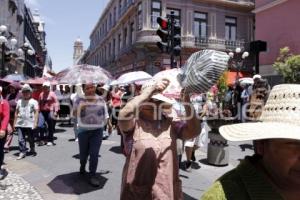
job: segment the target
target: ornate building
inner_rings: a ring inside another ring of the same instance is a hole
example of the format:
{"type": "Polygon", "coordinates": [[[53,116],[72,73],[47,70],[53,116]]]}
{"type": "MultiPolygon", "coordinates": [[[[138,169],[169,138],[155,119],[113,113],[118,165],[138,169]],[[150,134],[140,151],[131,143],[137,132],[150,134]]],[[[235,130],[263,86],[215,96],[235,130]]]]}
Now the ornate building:
{"type": "Polygon", "coordinates": [[[99,65],[110,71],[116,76],[128,71],[139,70],[143,70],[153,74],[169,66],[170,62],[169,55],[162,54],[155,44],[160,38],[155,34],[158,27],[156,20],[158,16],[168,16],[172,10],[175,13],[177,22],[182,26],[182,50],[181,57],[177,59],[177,65],[182,65],[189,56],[194,52],[203,49],[216,49],[224,51],[229,51],[239,47],[243,50],[247,49],[249,42],[254,39],[254,16],[251,12],[254,8],[254,0],[185,0],[187,1],[176,0],[110,0],[90,35],[90,44],[88,53],[85,57],[85,61],[90,64],[99,65]]]}

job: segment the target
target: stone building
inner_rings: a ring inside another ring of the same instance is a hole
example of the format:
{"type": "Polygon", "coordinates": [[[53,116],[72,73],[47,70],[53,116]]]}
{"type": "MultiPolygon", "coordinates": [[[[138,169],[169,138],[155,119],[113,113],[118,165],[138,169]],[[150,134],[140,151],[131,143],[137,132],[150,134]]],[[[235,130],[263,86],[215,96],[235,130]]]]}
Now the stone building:
{"type": "Polygon", "coordinates": [[[84,50],[83,43],[80,38],[77,38],[75,42],[74,41],[73,60],[73,65],[80,64],[80,60],[81,60],[84,53],[84,50]]]}
{"type": "Polygon", "coordinates": [[[14,47],[9,44],[9,42],[4,46],[5,54],[11,54],[11,58],[9,61],[5,61],[4,64],[5,74],[18,73],[26,75],[31,77],[38,76],[42,75],[43,70],[47,56],[46,42],[45,41],[46,33],[44,27],[44,23],[41,18],[37,10],[33,12],[25,5],[24,0],[0,0],[0,25],[5,25],[7,29],[6,33],[4,33],[7,39],[15,38],[17,40],[17,44],[14,47]],[[26,42],[33,53],[33,55],[28,54],[24,45],[26,42]],[[21,48],[24,50],[22,55],[19,50],[21,48]]]}
{"type": "Polygon", "coordinates": [[[153,74],[170,66],[170,62],[169,55],[162,54],[156,45],[160,38],[155,34],[158,27],[156,20],[158,16],[168,16],[172,10],[175,13],[177,22],[182,26],[182,48],[181,57],[176,58],[178,66],[183,65],[187,58],[194,52],[203,49],[216,49],[224,51],[229,51],[239,47],[247,50],[249,42],[254,39],[254,16],[251,12],[254,8],[254,0],[248,0],[161,0],[110,0],[90,35],[90,45],[88,51],[88,55],[84,57],[87,63],[95,65],[99,65],[107,69],[117,76],[125,72],[136,70],[143,70],[153,74]]]}

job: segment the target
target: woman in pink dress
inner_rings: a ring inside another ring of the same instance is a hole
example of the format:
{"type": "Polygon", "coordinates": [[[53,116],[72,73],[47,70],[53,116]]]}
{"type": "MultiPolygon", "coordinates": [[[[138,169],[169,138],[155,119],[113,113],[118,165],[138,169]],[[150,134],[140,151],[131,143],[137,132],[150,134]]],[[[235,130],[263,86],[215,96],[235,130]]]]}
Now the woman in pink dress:
{"type": "Polygon", "coordinates": [[[153,199],[166,200],[181,200],[183,199],[177,159],[176,138],[189,139],[197,136],[200,132],[200,124],[195,114],[193,107],[190,102],[188,94],[183,93],[183,101],[185,106],[186,116],[192,116],[183,122],[174,120],[169,113],[173,103],[172,99],[167,98],[160,93],[168,86],[169,81],[165,79],[144,85],[140,95],[135,97],[127,103],[125,107],[119,112],[119,126],[124,136],[126,153],[127,157],[123,172],[121,195],[121,200],[149,200],[153,199]]]}

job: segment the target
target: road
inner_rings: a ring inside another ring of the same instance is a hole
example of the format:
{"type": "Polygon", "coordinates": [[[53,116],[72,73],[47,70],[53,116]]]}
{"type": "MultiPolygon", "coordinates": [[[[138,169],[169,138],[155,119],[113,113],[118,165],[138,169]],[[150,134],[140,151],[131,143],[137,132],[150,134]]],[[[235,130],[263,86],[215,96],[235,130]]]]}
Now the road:
{"type": "MultiPolygon", "coordinates": [[[[22,160],[16,160],[18,153],[17,140],[17,136],[14,137],[14,141],[11,152],[5,156],[6,167],[11,172],[11,176],[15,176],[20,177],[21,184],[17,186],[16,181],[12,181],[13,177],[8,177],[6,182],[10,182],[6,190],[7,196],[13,195],[17,191],[21,191],[18,193],[24,193],[24,188],[21,181],[26,182],[35,190],[29,194],[37,192],[44,200],[99,200],[104,199],[115,200],[119,199],[122,169],[125,159],[120,151],[119,144],[119,136],[113,133],[109,139],[103,141],[101,148],[99,157],[98,174],[101,180],[101,185],[99,188],[91,187],[87,182],[86,178],[79,176],[78,143],[74,141],[73,129],[67,125],[58,125],[56,131],[56,146],[50,147],[46,146],[36,147],[38,155],[35,157],[28,156],[22,160]],[[9,186],[14,189],[9,190],[9,186]]],[[[206,164],[206,150],[202,149],[196,153],[197,161],[193,166],[193,169],[190,173],[180,169],[180,177],[183,183],[184,198],[187,200],[199,199],[201,195],[218,177],[238,164],[239,160],[246,155],[252,154],[251,146],[249,142],[244,143],[238,143],[230,144],[230,164],[225,167],[216,167],[206,164]]],[[[33,196],[25,199],[34,200],[33,196]]],[[[25,190],[25,193],[29,193],[29,190],[25,190]]],[[[0,194],[0,200],[2,199],[0,194]]]]}

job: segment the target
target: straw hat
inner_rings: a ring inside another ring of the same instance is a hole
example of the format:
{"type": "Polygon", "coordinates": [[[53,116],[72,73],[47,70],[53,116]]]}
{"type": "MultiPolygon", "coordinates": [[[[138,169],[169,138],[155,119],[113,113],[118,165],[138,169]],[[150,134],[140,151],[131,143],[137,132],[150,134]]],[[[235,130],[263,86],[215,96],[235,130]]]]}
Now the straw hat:
{"type": "Polygon", "coordinates": [[[222,136],[228,140],[233,141],[257,140],[264,139],[273,139],[277,138],[288,139],[293,139],[300,140],[300,84],[282,84],[274,87],[271,92],[267,102],[263,110],[260,118],[260,122],[252,123],[248,123],[229,125],[222,126],[219,130],[222,136]]]}
{"type": "MultiPolygon", "coordinates": [[[[158,93],[153,95],[151,98],[156,100],[161,101],[168,104],[173,105],[175,102],[175,100],[164,95],[163,91],[162,93],[158,93]]],[[[142,86],[141,92],[143,92],[146,88],[151,87],[155,84],[156,84],[156,81],[155,80],[151,80],[147,82],[142,86]]]]}

